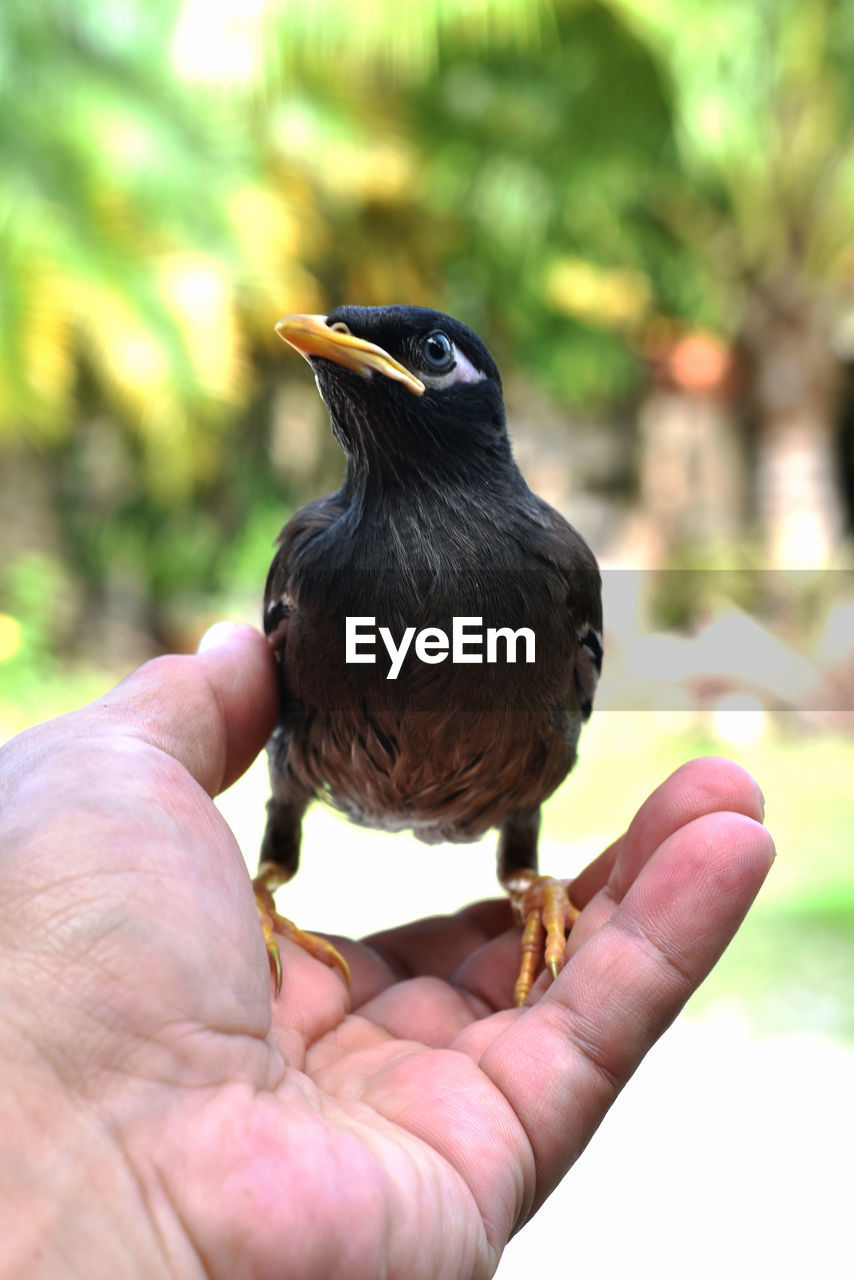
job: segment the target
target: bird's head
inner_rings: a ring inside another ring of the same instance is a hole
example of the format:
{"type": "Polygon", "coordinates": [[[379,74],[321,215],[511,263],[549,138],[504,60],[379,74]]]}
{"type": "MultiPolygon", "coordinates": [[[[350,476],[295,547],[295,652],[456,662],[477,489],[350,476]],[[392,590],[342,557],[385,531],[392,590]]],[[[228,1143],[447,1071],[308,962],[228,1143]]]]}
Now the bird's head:
{"type": "Polygon", "coordinates": [[[496,364],[482,340],[461,322],[429,308],[396,305],[381,307],[341,306],[324,316],[296,315],[279,320],[275,331],[310,362],[336,434],[350,460],[369,469],[377,466],[400,475],[402,464],[416,482],[434,474],[494,466],[496,458],[509,456],[501,381],[496,364]]]}

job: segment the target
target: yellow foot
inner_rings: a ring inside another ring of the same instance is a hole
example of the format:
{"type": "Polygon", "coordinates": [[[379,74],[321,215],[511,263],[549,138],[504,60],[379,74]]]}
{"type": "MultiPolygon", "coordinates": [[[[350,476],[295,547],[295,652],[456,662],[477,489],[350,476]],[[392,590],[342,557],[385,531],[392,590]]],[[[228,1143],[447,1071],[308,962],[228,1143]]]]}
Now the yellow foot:
{"type": "Polygon", "coordinates": [[[275,996],[280,993],[282,982],[282,966],[279,946],[274,936],[274,931],[294,942],[309,954],[340,973],[346,985],[350,987],[350,972],[347,962],[335,947],[324,938],[301,929],[288,919],[279,915],[275,909],[272,892],[265,882],[265,877],[260,875],[253,882],[256,904],[271,968],[275,981],[275,996]]]}
{"type": "Polygon", "coordinates": [[[570,900],[567,890],[559,880],[527,871],[515,873],[506,883],[514,910],[523,928],[520,968],[514,991],[515,1005],[523,1005],[530,991],[542,959],[554,980],[564,965],[566,936],[579,913],[570,900]]]}

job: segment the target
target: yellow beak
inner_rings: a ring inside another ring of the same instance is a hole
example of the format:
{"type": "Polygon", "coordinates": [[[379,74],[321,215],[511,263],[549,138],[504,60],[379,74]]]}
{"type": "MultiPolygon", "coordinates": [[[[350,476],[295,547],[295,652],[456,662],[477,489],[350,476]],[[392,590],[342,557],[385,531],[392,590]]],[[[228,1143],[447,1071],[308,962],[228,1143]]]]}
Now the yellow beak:
{"type": "Polygon", "coordinates": [[[380,347],[355,336],[343,324],[329,327],[323,315],[292,315],[279,320],[274,328],[280,337],[307,359],[313,356],[322,357],[364,376],[369,376],[376,372],[401,383],[413,394],[422,395],[426,385],[380,347]]]}

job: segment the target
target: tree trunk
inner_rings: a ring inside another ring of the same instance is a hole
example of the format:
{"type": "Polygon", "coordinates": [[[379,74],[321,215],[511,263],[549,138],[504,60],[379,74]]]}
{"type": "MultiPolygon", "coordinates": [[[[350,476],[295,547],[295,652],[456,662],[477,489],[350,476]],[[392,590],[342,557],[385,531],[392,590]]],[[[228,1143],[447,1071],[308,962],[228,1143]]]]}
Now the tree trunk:
{"type": "Polygon", "coordinates": [[[833,560],[844,536],[844,508],[836,438],[841,367],[831,344],[827,315],[793,273],[757,284],[749,299],[742,341],[750,372],[750,394],[755,430],[756,468],[755,511],[770,568],[826,568],[833,560]]]}

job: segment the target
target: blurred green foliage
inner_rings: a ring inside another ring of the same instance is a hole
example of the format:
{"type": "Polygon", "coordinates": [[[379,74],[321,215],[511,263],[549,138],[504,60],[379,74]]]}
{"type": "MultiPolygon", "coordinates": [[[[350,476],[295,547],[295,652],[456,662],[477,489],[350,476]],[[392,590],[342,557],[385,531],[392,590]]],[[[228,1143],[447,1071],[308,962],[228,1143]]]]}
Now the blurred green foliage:
{"type": "MultiPolygon", "coordinates": [[[[268,546],[288,508],[317,486],[319,470],[295,475],[272,445],[275,395],[295,368],[271,330],[278,315],[344,301],[432,303],[458,314],[487,336],[508,378],[519,374],[564,408],[632,402],[645,386],[647,358],[667,336],[705,324],[742,346],[755,370],[753,403],[760,404],[782,324],[798,332],[786,394],[812,398],[819,420],[830,412],[828,315],[845,309],[854,270],[850,231],[854,209],[853,9],[841,0],[773,0],[746,7],[730,0],[467,0],[465,4],[271,0],[249,5],[230,0],[5,0],[0,18],[0,459],[26,457],[42,478],[50,544],[73,583],[65,646],[87,635],[80,621],[105,606],[118,579],[129,582],[154,643],[173,643],[175,602],[224,590],[238,570],[259,585],[267,563],[259,522],[269,520],[268,546]]],[[[26,554],[13,510],[8,560],[26,554]]]]}
{"type": "Polygon", "coordinates": [[[75,668],[70,678],[58,650],[63,623],[63,605],[69,586],[68,576],[56,558],[31,553],[0,570],[0,739],[39,720],[61,714],[104,691],[104,674],[89,667],[75,668]]]}

